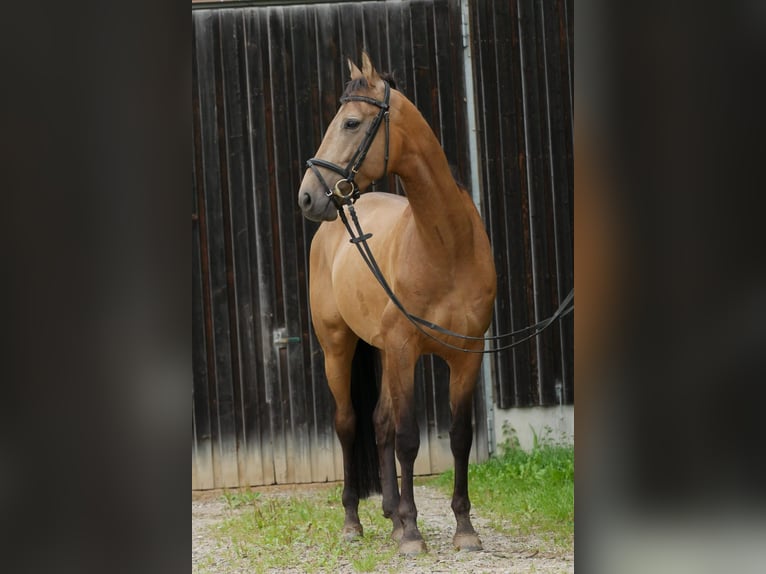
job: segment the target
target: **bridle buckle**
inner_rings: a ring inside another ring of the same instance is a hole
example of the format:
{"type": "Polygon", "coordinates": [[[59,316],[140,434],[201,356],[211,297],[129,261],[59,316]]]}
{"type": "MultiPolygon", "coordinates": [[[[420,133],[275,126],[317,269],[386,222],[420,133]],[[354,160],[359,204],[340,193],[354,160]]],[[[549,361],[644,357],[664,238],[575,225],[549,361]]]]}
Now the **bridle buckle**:
{"type": "Polygon", "coordinates": [[[356,185],[352,180],[346,179],[340,179],[335,185],[331,193],[340,200],[345,202],[352,198],[356,190],[356,185]]]}

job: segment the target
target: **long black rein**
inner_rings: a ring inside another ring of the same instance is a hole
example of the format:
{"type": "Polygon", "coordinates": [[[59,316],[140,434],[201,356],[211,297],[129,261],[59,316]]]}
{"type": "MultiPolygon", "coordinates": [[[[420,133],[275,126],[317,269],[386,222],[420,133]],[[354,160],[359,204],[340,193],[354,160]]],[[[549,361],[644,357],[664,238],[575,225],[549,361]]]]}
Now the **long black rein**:
{"type": "Polygon", "coordinates": [[[391,288],[384,276],[367,242],[373,234],[363,232],[355,210],[354,204],[360,195],[360,191],[355,181],[355,177],[363,162],[382,122],[386,124],[384,177],[387,172],[389,149],[389,108],[390,88],[388,82],[384,82],[385,88],[384,100],[380,101],[365,96],[351,95],[342,97],[340,102],[361,101],[377,106],[380,110],[371,124],[358,148],[345,168],[318,158],[308,159],[307,164],[325,188],[325,194],[333,199],[340,217],[350,236],[350,242],[356,246],[361,256],[376,279],[393,303],[414,326],[424,335],[449,348],[468,353],[496,353],[519,345],[539,335],[556,321],[574,310],[574,289],[570,291],[553,314],[548,318],[527,327],[506,334],[484,337],[467,336],[450,330],[408,312],[391,288]],[[521,339],[505,345],[489,349],[475,350],[459,347],[442,340],[425,330],[424,327],[445,335],[469,341],[495,341],[523,335],[521,339]],[[331,189],[317,167],[325,167],[342,177],[331,189]],[[347,205],[353,221],[354,229],[350,224],[343,207],[347,205]]]}
{"type": "Polygon", "coordinates": [[[457,333],[408,312],[391,288],[382,273],[366,241],[373,235],[363,233],[357,217],[353,203],[349,201],[348,206],[357,234],[349,223],[342,206],[339,206],[339,214],[343,223],[351,237],[350,242],[355,244],[361,256],[389,298],[411,323],[423,334],[446,347],[466,353],[495,353],[515,347],[539,335],[556,321],[574,310],[574,289],[571,290],[551,316],[533,325],[504,334],[485,337],[475,337],[457,333]],[[431,329],[445,335],[471,341],[489,341],[505,339],[523,334],[531,331],[531,333],[511,343],[490,349],[475,350],[458,347],[440,339],[427,331],[423,327],[431,329]]]}

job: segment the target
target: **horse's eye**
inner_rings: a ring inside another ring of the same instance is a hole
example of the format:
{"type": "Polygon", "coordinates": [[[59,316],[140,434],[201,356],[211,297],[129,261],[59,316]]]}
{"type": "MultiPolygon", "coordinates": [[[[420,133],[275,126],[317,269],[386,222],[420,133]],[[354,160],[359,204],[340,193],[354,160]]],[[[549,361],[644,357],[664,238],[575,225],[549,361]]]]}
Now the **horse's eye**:
{"type": "Polygon", "coordinates": [[[360,120],[354,118],[350,118],[345,121],[343,125],[344,129],[353,130],[357,128],[358,128],[361,123],[360,120]]]}

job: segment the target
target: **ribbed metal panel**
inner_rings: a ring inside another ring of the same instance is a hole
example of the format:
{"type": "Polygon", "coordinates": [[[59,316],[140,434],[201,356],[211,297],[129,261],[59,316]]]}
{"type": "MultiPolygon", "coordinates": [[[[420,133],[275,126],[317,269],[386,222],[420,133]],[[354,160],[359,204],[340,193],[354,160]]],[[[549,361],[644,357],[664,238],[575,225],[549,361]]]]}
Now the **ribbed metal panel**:
{"type": "MultiPolygon", "coordinates": [[[[321,351],[311,331],[307,301],[307,250],[317,225],[303,219],[295,201],[305,161],[317,149],[324,129],[335,113],[347,74],[346,55],[358,59],[363,48],[368,50],[378,68],[394,72],[402,91],[415,102],[442,141],[462,180],[469,181],[460,29],[459,2],[381,2],[197,9],[193,11],[193,185],[192,195],[194,408],[193,415],[193,489],[332,480],[342,479],[341,455],[332,425],[334,407],[324,379],[321,351]]],[[[416,378],[422,444],[415,471],[420,474],[439,472],[453,464],[448,444],[449,411],[447,367],[441,360],[426,358],[419,363],[416,378]]],[[[487,434],[482,384],[475,402],[476,435],[473,458],[487,458],[487,434]]]]}
{"type": "MultiPolygon", "coordinates": [[[[494,324],[496,334],[522,328],[551,315],[574,284],[573,251],[573,8],[571,1],[513,0],[470,2],[472,47],[474,57],[478,132],[482,163],[481,178],[484,217],[491,235],[499,282],[494,324]]],[[[552,405],[573,403],[573,314],[540,337],[493,358],[495,402],[499,407],[552,405]]]]}
{"type": "MultiPolygon", "coordinates": [[[[192,199],[194,408],[193,415],[193,489],[342,479],[340,451],[332,428],[333,404],[324,380],[322,354],[311,331],[307,301],[307,254],[316,225],[303,219],[295,205],[304,160],[312,155],[335,111],[347,76],[345,58],[367,49],[379,69],[394,72],[401,90],[417,105],[441,141],[459,179],[471,182],[467,138],[477,137],[481,205],[494,250],[500,284],[493,327],[496,333],[520,328],[550,315],[573,285],[573,17],[571,1],[469,1],[471,48],[473,52],[477,133],[467,133],[459,0],[382,2],[233,7],[193,10],[193,93],[194,127],[192,199]]],[[[572,315],[538,340],[491,358],[494,400],[500,408],[573,403],[572,315]]],[[[416,378],[422,444],[415,471],[421,474],[440,471],[452,465],[448,444],[447,367],[441,360],[428,357],[419,362],[416,378]]],[[[475,402],[474,458],[485,459],[488,451],[485,400],[481,383],[475,402]]],[[[393,177],[384,188],[398,190],[393,177]]]]}

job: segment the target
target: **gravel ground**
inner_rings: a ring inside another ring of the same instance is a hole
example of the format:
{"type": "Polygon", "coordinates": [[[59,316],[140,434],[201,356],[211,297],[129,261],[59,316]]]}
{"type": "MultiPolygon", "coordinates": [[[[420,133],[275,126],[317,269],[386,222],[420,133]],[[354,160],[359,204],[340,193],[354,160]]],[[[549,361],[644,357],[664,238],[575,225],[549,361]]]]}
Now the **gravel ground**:
{"type": "MultiPolygon", "coordinates": [[[[455,524],[448,497],[432,487],[415,486],[415,494],[421,530],[424,534],[431,559],[427,564],[420,565],[414,560],[396,556],[394,563],[387,564],[380,572],[405,572],[409,574],[428,574],[437,572],[467,574],[494,573],[527,573],[554,574],[574,572],[574,554],[552,551],[539,551],[546,546],[538,540],[528,537],[515,537],[497,532],[489,526],[488,521],[472,510],[472,521],[483,543],[484,550],[479,552],[456,552],[451,543],[455,524]]],[[[248,572],[240,565],[230,563],[226,558],[226,548],[216,539],[213,529],[232,512],[222,500],[220,490],[192,494],[192,554],[193,572],[213,572],[223,574],[232,574],[248,572]]],[[[297,491],[296,486],[263,489],[264,492],[280,494],[297,491]]],[[[351,574],[355,571],[349,565],[338,570],[342,574],[351,574]]],[[[300,568],[281,571],[292,574],[302,573],[300,568]]],[[[299,492],[308,492],[314,486],[301,487],[299,492]]]]}

